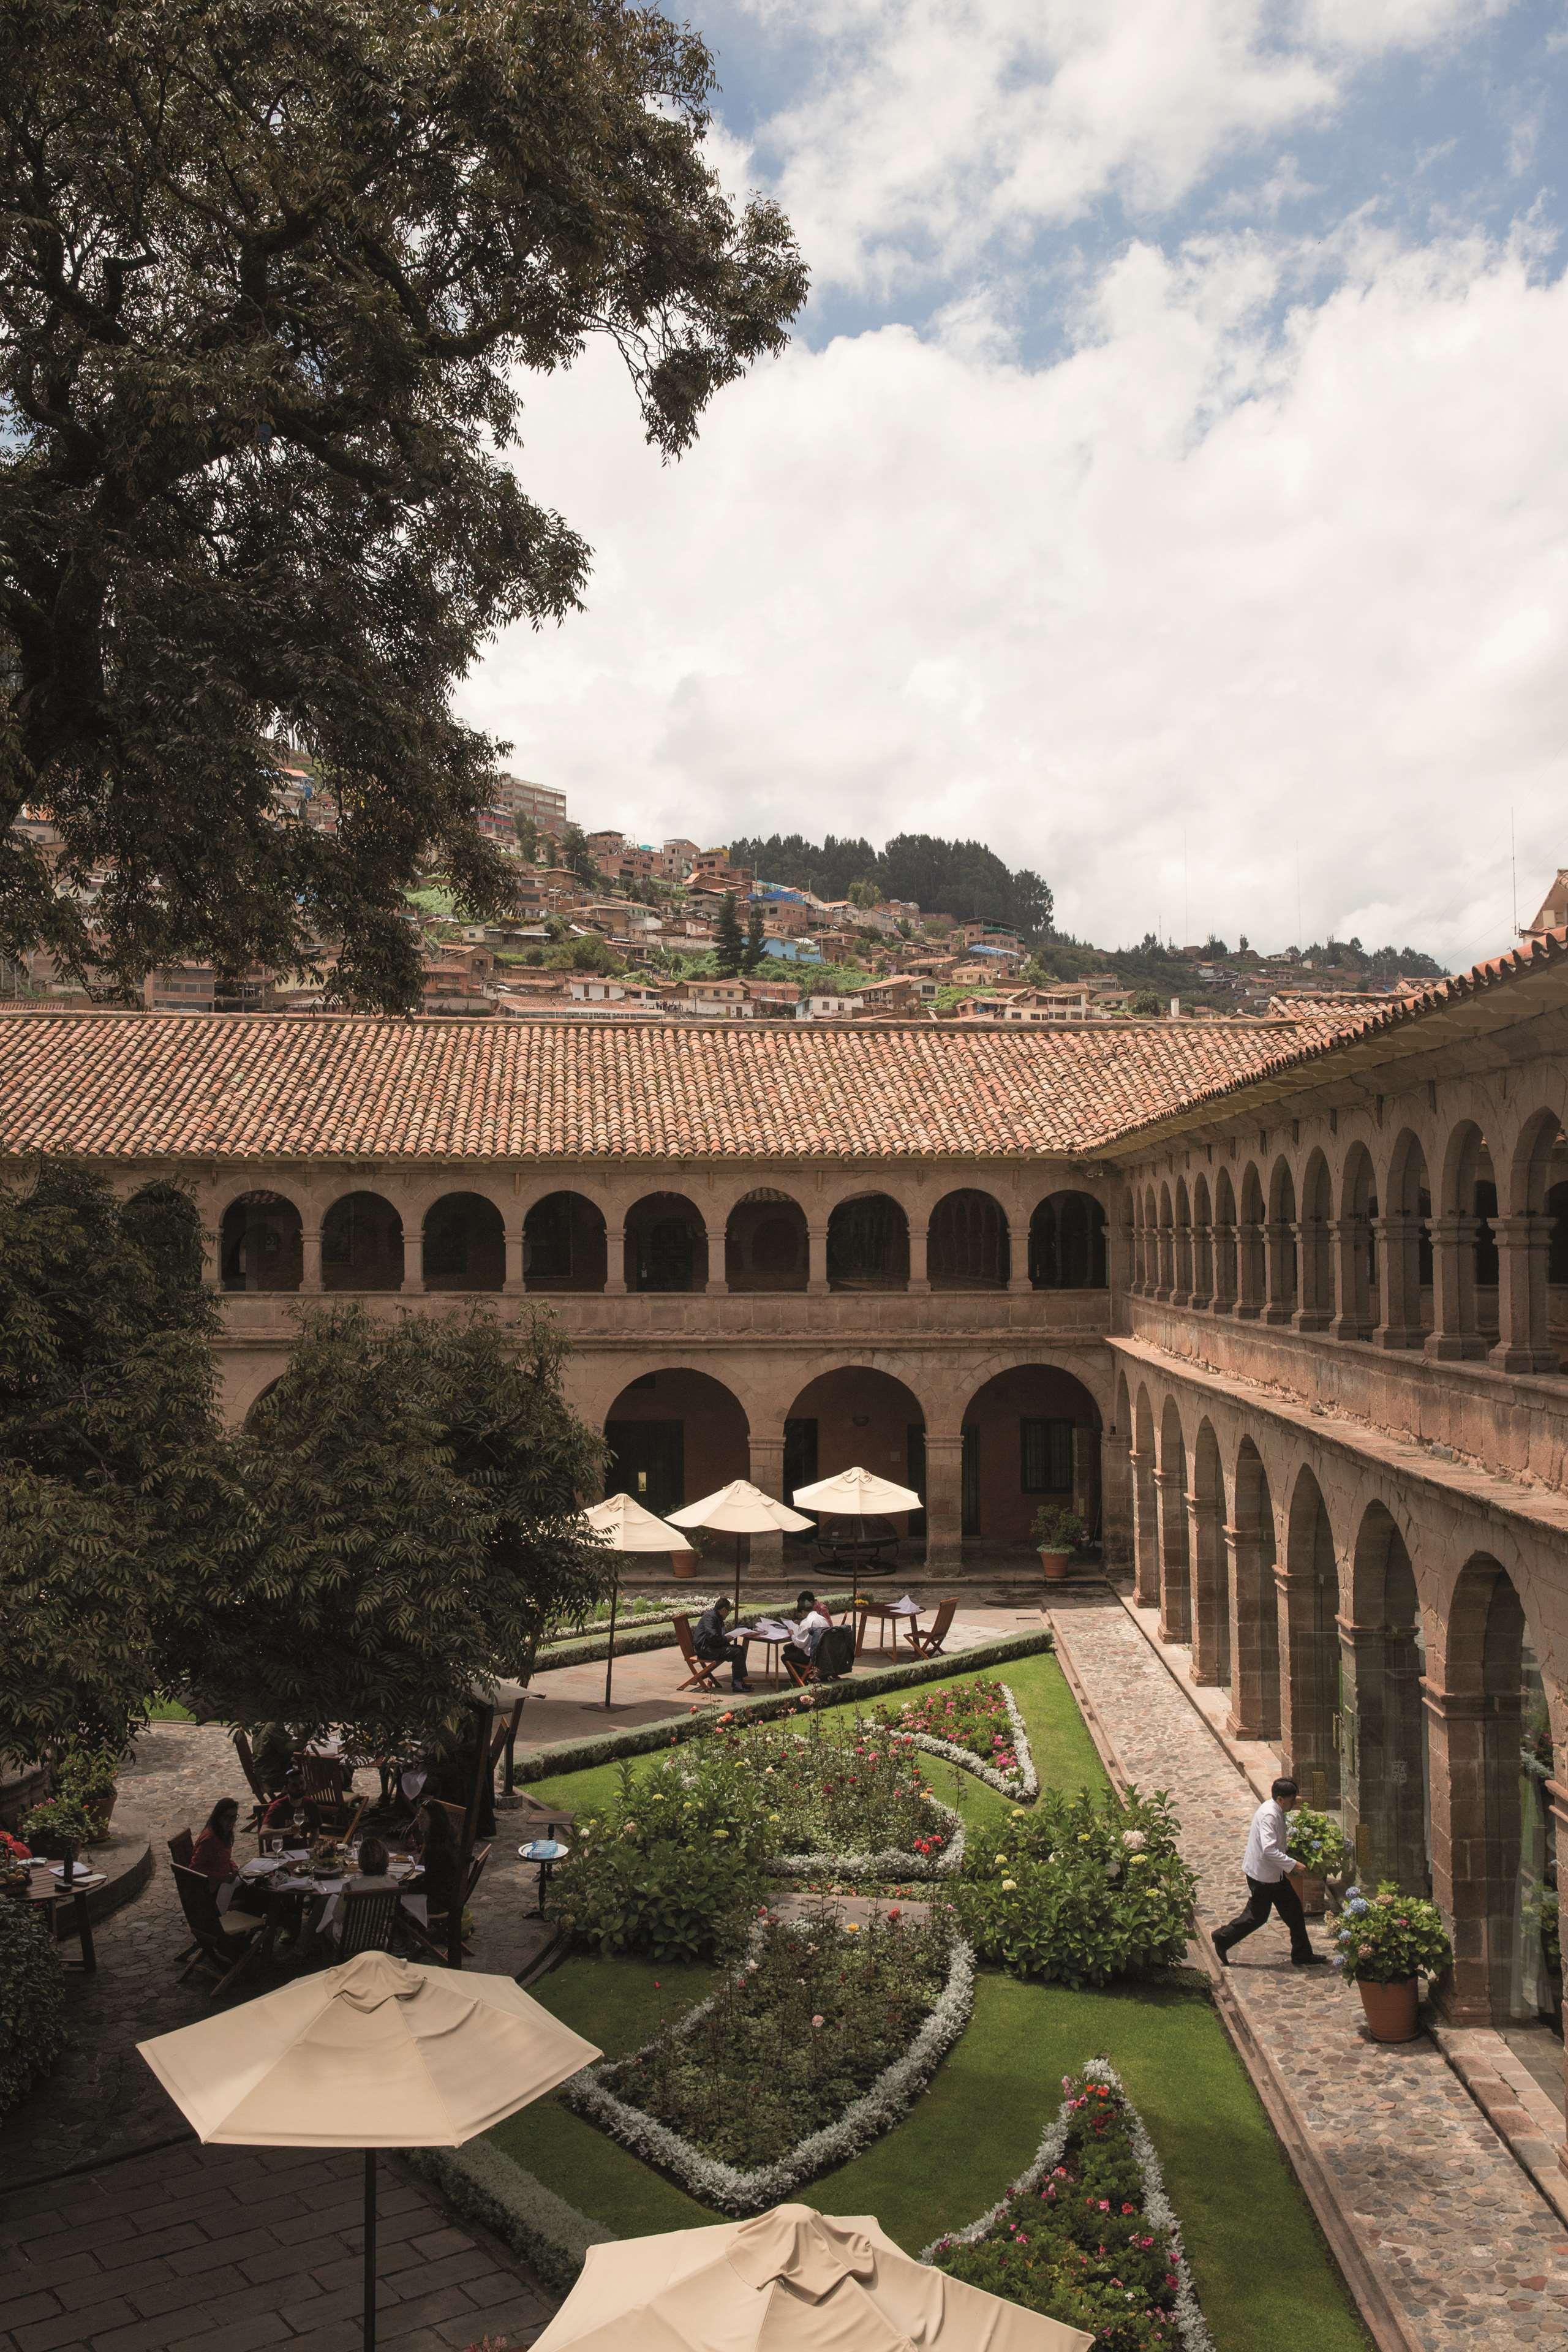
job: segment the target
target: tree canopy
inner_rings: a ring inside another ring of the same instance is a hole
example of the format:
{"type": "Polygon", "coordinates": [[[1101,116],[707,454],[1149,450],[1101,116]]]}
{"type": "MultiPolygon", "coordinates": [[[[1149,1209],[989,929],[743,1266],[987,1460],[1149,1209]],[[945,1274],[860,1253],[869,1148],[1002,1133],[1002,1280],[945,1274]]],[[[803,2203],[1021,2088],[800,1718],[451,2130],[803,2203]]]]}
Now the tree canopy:
{"type": "Polygon", "coordinates": [[[565,520],[531,499],[510,467],[528,375],[569,365],[592,335],[608,335],[627,362],[649,440],[669,456],[686,447],[713,392],[782,343],[806,282],[784,218],[767,202],[731,208],[703,153],[712,64],[700,39],[657,11],[601,0],[199,0],[128,8],[113,0],[11,0],[0,29],[0,952],[40,947],[105,991],[179,956],[290,968],[325,958],[346,1001],[397,1007],[417,1001],[418,953],[401,897],[422,856],[434,855],[473,914],[510,908],[505,863],[475,827],[505,748],[453,717],[450,690],[503,625],[559,619],[580,601],[590,554],[565,520]],[[336,816],[334,832],[281,814],[273,737],[301,746],[336,816]],[[11,825],[24,807],[47,813],[64,844],[58,868],[11,825]],[[82,887],[95,868],[109,877],[87,912],[82,887]]]}
{"type": "Polygon", "coordinates": [[[1049,934],[1053,906],[1051,888],[1032,869],[1013,870],[982,842],[912,834],[894,835],[879,852],[865,838],[828,836],[819,845],[796,835],[743,838],[729,845],[731,861],[750,867],[762,878],[863,905],[880,898],[912,900],[926,912],[942,912],[959,920],[987,920],[1015,927],[1029,939],[1049,934]]]}

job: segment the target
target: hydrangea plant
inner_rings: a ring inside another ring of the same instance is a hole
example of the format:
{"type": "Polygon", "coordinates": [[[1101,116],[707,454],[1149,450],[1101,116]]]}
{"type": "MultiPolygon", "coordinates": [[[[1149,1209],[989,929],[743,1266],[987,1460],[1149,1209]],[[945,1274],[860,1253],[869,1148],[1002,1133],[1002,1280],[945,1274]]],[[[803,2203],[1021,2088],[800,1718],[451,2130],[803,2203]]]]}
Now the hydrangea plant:
{"type": "Polygon", "coordinates": [[[1311,1877],[1324,1879],[1343,1877],[1352,1866],[1352,1849],[1338,1822],[1329,1813],[1302,1805],[1290,1817],[1288,1840],[1289,1850],[1311,1877]]]}
{"type": "Polygon", "coordinates": [[[1404,1983],[1420,1976],[1438,1976],[1452,1963],[1452,1945],[1439,1912],[1430,1901],[1401,1893],[1394,1884],[1385,1881],[1370,1898],[1355,1885],[1348,1888],[1342,1910],[1329,1918],[1339,1947],[1332,1964],[1350,1980],[1376,1984],[1404,1983]]]}

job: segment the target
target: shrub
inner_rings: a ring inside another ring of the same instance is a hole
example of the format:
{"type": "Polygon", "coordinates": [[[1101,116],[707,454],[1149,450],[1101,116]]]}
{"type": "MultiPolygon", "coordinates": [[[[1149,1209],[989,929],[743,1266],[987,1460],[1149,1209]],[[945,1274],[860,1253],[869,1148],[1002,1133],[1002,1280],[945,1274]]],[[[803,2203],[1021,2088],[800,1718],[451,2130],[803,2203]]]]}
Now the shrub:
{"type": "Polygon", "coordinates": [[[1195,1881],[1177,1852],[1175,1819],[1167,1796],[1142,1800],[1131,1790],[1125,1808],[1110,1796],[1098,1805],[1089,1795],[1047,1791],[1032,1812],[1016,1811],[1007,1829],[994,1840],[975,1835],[969,1843],[955,1898],[961,1924],[979,1952],[1020,1976],[1079,1985],[1103,1983],[1178,1962],[1184,1957],[1195,1881]]]}
{"type": "Polygon", "coordinates": [[[60,1795],[40,1802],[30,1811],[22,1825],[23,1836],[35,1853],[52,1853],[63,1858],[68,1847],[77,1851],[91,1843],[95,1826],[76,1797],[60,1795]]]}
{"type": "Polygon", "coordinates": [[[970,1683],[952,1686],[937,1686],[904,1702],[891,1719],[899,1728],[940,1739],[968,1752],[1007,1780],[1021,1780],[1016,1732],[1005,1685],[994,1677],[981,1677],[970,1683]]]}
{"type": "Polygon", "coordinates": [[[0,1899],[0,2114],[7,2112],[54,2063],[65,2043],[65,1982],[62,1968],[42,1917],[26,1902],[14,1896],[0,1899]]]}
{"type": "Polygon", "coordinates": [[[1332,1964],[1350,1980],[1379,1984],[1405,1982],[1419,1976],[1436,1976],[1452,1963],[1452,1947],[1439,1911],[1427,1900],[1401,1894],[1393,1883],[1384,1882],[1370,1901],[1356,1885],[1348,1888],[1342,1910],[1330,1917],[1339,1948],[1332,1964]]]}
{"type": "Polygon", "coordinates": [[[620,1766],[617,1799],[607,1811],[585,1813],[577,1820],[574,1850],[555,1874],[554,1897],[559,1917],[581,1939],[607,1953],[647,1952],[658,1959],[711,1959],[737,1949],[763,1892],[763,1832],[754,1807],[737,1801],[737,1791],[720,1781],[689,1790],[665,1770],[637,1784],[628,1759],[620,1766]]]}
{"type": "Polygon", "coordinates": [[[1319,1878],[1341,1878],[1352,1868],[1352,1849],[1339,1823],[1329,1813],[1302,1806],[1290,1815],[1287,1843],[1289,1851],[1310,1875],[1319,1878]]]}
{"type": "Polygon", "coordinates": [[[1031,1528],[1031,1539],[1037,1548],[1043,1550],[1075,1550],[1083,1545],[1088,1534],[1083,1516],[1069,1507],[1042,1505],[1037,1510],[1031,1528]]]}

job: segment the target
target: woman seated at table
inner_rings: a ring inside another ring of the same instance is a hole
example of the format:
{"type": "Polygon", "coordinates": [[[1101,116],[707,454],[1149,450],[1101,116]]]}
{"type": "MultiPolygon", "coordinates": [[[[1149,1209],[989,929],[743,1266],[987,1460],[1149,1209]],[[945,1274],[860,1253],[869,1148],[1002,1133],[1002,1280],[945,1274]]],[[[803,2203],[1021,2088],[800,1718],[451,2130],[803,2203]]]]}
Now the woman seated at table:
{"type": "Polygon", "coordinates": [[[416,1825],[422,1870],[410,1890],[425,1895],[427,1926],[447,1918],[458,1899],[460,1848],[451,1817],[440,1803],[427,1802],[421,1810],[416,1825]]]}
{"type": "Polygon", "coordinates": [[[362,1838],[358,1850],[357,1874],[351,1883],[355,1892],[392,1887],[400,1883],[392,1876],[389,1867],[390,1854],[384,1842],[374,1833],[362,1838]]]}
{"type": "Polygon", "coordinates": [[[225,1799],[217,1801],[195,1842],[189,1866],[208,1878],[216,1891],[239,1876],[239,1868],[234,1859],[233,1849],[238,1809],[237,1800],[225,1799]]]}
{"type": "Polygon", "coordinates": [[[812,1668],[822,1636],[829,1630],[831,1622],[820,1607],[814,1592],[805,1589],[797,1595],[794,1638],[782,1651],[784,1663],[799,1671],[808,1671],[812,1668]]]}

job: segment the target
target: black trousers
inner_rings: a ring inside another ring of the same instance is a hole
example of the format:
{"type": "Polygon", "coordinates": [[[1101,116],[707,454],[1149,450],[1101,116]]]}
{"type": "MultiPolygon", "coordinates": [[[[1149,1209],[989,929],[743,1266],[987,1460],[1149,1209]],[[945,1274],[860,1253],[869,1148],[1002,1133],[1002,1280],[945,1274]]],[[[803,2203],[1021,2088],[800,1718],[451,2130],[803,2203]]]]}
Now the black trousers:
{"type": "Polygon", "coordinates": [[[1289,1932],[1292,1958],[1305,1958],[1311,1950],[1300,1898],[1289,1877],[1268,1884],[1247,1877],[1248,1899],[1247,1906],[1235,1918],[1215,1932],[1212,1940],[1218,1950],[1226,1951],[1266,1925],[1271,1911],[1276,1912],[1289,1932]]]}
{"type": "Polygon", "coordinates": [[[707,1664],[717,1666],[727,1662],[731,1664],[732,1687],[740,1688],[745,1681],[746,1643],[727,1642],[720,1645],[699,1649],[697,1654],[707,1664]]]}

